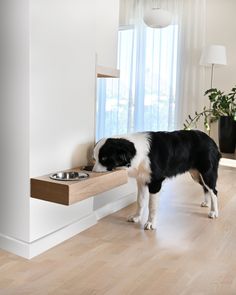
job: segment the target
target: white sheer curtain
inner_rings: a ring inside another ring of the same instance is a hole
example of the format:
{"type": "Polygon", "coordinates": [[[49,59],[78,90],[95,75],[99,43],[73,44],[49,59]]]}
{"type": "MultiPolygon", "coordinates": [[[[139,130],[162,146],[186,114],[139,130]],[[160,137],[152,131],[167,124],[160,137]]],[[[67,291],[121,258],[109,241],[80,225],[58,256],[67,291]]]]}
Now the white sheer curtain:
{"type": "MultiPolygon", "coordinates": [[[[199,65],[200,57],[202,48],[205,46],[206,8],[206,0],[175,0],[178,4],[178,8],[176,12],[178,15],[179,32],[178,51],[177,77],[176,100],[176,128],[178,129],[183,128],[183,123],[189,114],[194,115],[195,111],[200,111],[205,104],[207,99],[204,97],[205,87],[205,68],[199,65]]],[[[198,128],[204,129],[203,125],[198,124],[198,128]]]]}
{"type": "Polygon", "coordinates": [[[115,134],[123,134],[136,131],[153,130],[171,130],[181,128],[186,116],[200,109],[203,103],[203,70],[199,65],[199,55],[204,44],[205,4],[205,0],[181,0],[159,1],[160,6],[173,12],[173,24],[164,29],[152,29],[145,26],[142,20],[143,12],[147,5],[152,5],[152,1],[130,0],[121,0],[120,5],[120,21],[118,66],[121,71],[120,79],[99,79],[97,98],[97,123],[96,135],[97,139],[115,134]]]}

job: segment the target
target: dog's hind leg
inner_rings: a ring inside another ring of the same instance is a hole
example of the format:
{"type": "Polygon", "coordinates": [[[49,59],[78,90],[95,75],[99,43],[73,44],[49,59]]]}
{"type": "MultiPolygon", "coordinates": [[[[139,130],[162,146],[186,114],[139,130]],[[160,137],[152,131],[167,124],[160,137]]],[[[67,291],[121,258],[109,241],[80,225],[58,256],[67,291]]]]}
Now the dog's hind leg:
{"type": "Polygon", "coordinates": [[[202,181],[208,192],[211,198],[211,207],[210,211],[208,215],[209,218],[217,218],[218,216],[218,202],[217,191],[215,187],[217,177],[214,172],[209,173],[201,174],[200,174],[202,181]]]}
{"type": "Polygon", "coordinates": [[[128,221],[130,222],[134,222],[136,223],[140,221],[141,219],[142,214],[145,208],[147,198],[148,194],[148,187],[144,184],[137,181],[138,194],[137,197],[137,211],[135,215],[132,215],[128,217],[128,221]]]}
{"type": "Polygon", "coordinates": [[[193,180],[200,184],[203,188],[204,192],[204,199],[202,203],[201,202],[201,207],[209,207],[209,195],[210,195],[208,190],[206,186],[205,186],[203,181],[202,180],[201,176],[198,170],[194,170],[192,168],[189,172],[193,180]]]}
{"type": "Polygon", "coordinates": [[[202,180],[201,180],[200,184],[202,185],[204,192],[204,200],[201,204],[201,207],[209,207],[209,201],[211,198],[211,197],[210,193],[208,189],[204,184],[202,180]]]}
{"type": "Polygon", "coordinates": [[[190,169],[192,170],[189,170],[189,172],[193,180],[199,183],[200,183],[200,172],[199,174],[198,170],[194,169],[190,169]]]}
{"type": "Polygon", "coordinates": [[[207,190],[206,192],[204,187],[204,200],[201,204],[201,207],[209,207],[209,202],[210,194],[207,190]]]}

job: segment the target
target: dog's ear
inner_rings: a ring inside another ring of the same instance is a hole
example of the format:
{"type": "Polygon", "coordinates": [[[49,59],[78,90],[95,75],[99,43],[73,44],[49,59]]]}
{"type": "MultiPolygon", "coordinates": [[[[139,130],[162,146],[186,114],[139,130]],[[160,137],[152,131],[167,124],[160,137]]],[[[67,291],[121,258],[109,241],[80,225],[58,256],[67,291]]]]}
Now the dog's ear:
{"type": "Polygon", "coordinates": [[[127,152],[123,150],[119,150],[118,154],[117,155],[117,164],[121,164],[123,166],[127,166],[129,165],[131,160],[130,156],[127,152]]]}
{"type": "Polygon", "coordinates": [[[136,150],[134,144],[131,142],[125,139],[120,139],[118,151],[117,157],[118,155],[118,159],[124,166],[126,165],[128,166],[135,155],[136,154],[136,150]]]}

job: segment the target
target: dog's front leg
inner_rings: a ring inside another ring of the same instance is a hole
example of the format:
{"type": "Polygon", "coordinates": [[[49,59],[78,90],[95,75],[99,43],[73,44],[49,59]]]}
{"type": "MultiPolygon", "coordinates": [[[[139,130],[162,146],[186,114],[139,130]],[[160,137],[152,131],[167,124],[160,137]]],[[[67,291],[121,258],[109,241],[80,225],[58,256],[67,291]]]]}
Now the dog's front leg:
{"type": "Polygon", "coordinates": [[[149,212],[148,221],[145,223],[144,228],[145,230],[156,229],[156,223],[157,207],[157,203],[158,193],[153,194],[151,193],[150,192],[149,199],[149,212]]]}
{"type": "Polygon", "coordinates": [[[130,222],[134,222],[136,223],[140,221],[141,219],[142,214],[145,208],[146,203],[146,199],[148,195],[148,187],[144,184],[137,181],[138,194],[137,197],[137,211],[135,215],[132,215],[128,217],[128,221],[130,222]]]}

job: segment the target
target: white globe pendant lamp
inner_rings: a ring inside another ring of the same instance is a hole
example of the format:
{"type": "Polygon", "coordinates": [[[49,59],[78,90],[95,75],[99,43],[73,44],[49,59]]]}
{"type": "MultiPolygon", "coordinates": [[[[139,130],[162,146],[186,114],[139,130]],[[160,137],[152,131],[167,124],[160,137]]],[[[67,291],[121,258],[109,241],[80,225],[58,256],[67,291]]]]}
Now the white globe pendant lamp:
{"type": "Polygon", "coordinates": [[[143,16],[144,23],[148,26],[152,28],[162,28],[166,27],[171,24],[172,20],[172,15],[169,11],[159,8],[155,7],[147,9],[144,13],[144,18],[143,16]]]}

